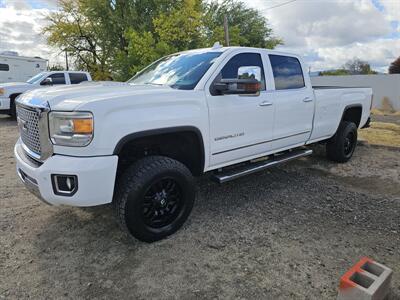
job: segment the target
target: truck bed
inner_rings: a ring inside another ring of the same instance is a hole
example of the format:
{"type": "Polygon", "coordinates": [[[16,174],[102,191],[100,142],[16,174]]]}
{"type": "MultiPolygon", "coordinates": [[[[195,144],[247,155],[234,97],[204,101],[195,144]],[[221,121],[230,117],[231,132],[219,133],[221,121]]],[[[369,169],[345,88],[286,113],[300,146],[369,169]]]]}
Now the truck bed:
{"type": "Polygon", "coordinates": [[[367,123],[370,112],[372,89],[364,87],[350,87],[328,86],[313,86],[316,101],[315,106],[315,111],[313,123],[313,131],[310,138],[313,142],[329,138],[335,134],[345,110],[350,107],[357,110],[359,109],[361,113],[361,118],[357,127],[362,128],[367,123]]]}

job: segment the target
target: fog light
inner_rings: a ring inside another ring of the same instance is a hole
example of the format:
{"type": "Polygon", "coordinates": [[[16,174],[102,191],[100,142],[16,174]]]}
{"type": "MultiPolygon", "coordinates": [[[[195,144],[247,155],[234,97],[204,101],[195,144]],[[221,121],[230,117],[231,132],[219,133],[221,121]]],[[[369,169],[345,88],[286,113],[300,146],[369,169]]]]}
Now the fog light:
{"type": "Polygon", "coordinates": [[[56,195],[67,196],[71,196],[75,194],[78,188],[78,179],[76,175],[63,175],[53,174],[52,176],[51,174],[52,180],[53,190],[56,195]]]}

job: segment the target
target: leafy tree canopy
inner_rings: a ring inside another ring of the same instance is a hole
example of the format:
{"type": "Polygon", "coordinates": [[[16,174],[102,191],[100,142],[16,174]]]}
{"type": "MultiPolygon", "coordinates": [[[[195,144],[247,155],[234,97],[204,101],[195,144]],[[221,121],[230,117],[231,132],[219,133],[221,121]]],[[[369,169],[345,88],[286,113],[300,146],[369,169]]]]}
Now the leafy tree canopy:
{"type": "Polygon", "coordinates": [[[400,57],[399,57],[394,61],[392,62],[390,66],[388,72],[389,70],[389,74],[400,74],[400,57]]]}
{"type": "Polygon", "coordinates": [[[352,60],[347,61],[343,67],[337,70],[323,71],[318,74],[321,76],[329,76],[348,75],[360,75],[377,74],[377,72],[373,70],[372,69],[369,63],[365,61],[363,61],[357,58],[355,58],[352,60]]]}
{"type": "Polygon", "coordinates": [[[230,25],[230,44],[234,45],[273,48],[283,41],[275,37],[265,18],[256,10],[247,7],[239,0],[227,0],[220,2],[209,2],[205,0],[68,0],[60,0],[60,11],[51,13],[48,17],[49,25],[44,28],[44,32],[47,36],[49,44],[67,51],[77,68],[89,71],[95,79],[109,79],[126,80],[136,72],[155,60],[170,53],[191,49],[212,46],[217,40],[222,44],[224,40],[223,19],[226,14],[230,25]]]}
{"type": "Polygon", "coordinates": [[[58,64],[54,64],[50,66],[46,69],[49,71],[64,71],[65,69],[64,67],[58,64]]]}

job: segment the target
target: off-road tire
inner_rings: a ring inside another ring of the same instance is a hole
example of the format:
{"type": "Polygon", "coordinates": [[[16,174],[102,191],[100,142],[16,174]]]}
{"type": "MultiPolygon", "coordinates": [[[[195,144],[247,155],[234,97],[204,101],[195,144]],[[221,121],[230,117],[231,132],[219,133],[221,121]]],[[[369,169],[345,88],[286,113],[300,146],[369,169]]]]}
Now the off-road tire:
{"type": "Polygon", "coordinates": [[[160,156],[148,156],[134,163],[118,178],[113,202],[117,217],[121,227],[134,237],[145,242],[152,242],[160,240],[176,232],[184,223],[187,219],[193,207],[195,196],[195,189],[193,176],[187,167],[181,163],[171,158],[160,156]],[[146,218],[143,211],[146,193],[156,184],[165,178],[172,178],[176,183],[180,190],[181,198],[181,206],[176,217],[171,223],[160,228],[154,228],[146,224],[146,218]]]}
{"type": "Polygon", "coordinates": [[[17,117],[16,108],[16,104],[15,102],[16,98],[20,95],[12,95],[14,96],[10,97],[10,105],[9,114],[11,117],[11,118],[15,120],[17,117]]]}
{"type": "Polygon", "coordinates": [[[326,152],[328,159],[336,162],[343,163],[348,161],[352,156],[356,147],[357,141],[357,127],[355,123],[347,121],[342,121],[340,124],[338,129],[334,136],[327,142],[326,147],[326,152]]]}

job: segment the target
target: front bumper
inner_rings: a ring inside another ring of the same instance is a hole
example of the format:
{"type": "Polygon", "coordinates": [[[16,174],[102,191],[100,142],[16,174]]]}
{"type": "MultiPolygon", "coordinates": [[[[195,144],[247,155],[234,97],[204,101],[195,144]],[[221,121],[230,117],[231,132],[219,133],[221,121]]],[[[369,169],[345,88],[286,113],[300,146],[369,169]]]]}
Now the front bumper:
{"type": "Polygon", "coordinates": [[[10,98],[5,96],[0,96],[0,113],[8,112],[10,108],[10,98]]]}
{"type": "Polygon", "coordinates": [[[112,201],[118,160],[118,156],[80,157],[73,157],[61,155],[54,155],[49,158],[42,164],[38,164],[27,156],[22,148],[22,144],[19,139],[14,148],[14,153],[16,160],[17,173],[29,191],[45,202],[52,205],[66,205],[86,207],[109,203],[112,201]],[[56,195],[53,189],[51,177],[52,174],[76,175],[79,183],[76,193],[71,196],[66,196],[56,195]]]}

